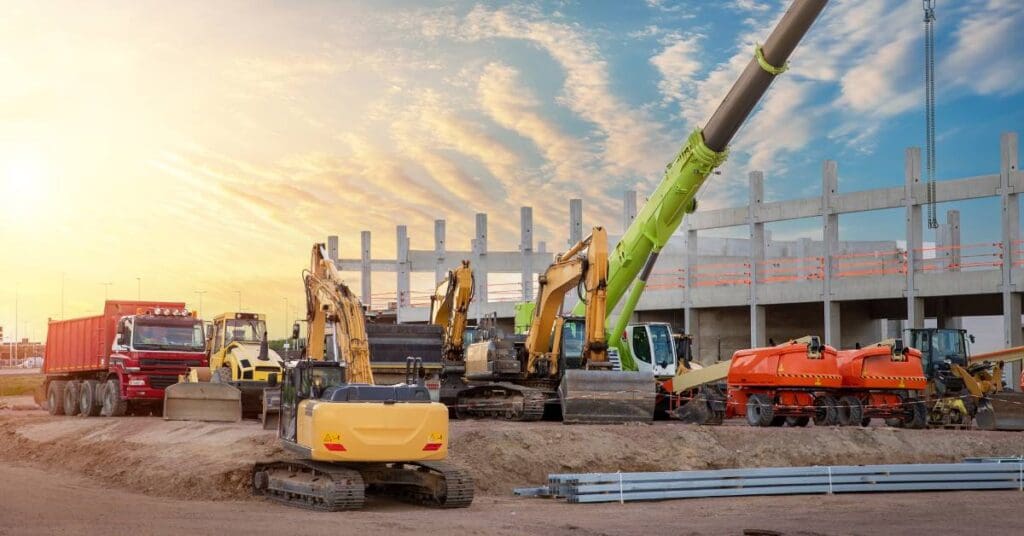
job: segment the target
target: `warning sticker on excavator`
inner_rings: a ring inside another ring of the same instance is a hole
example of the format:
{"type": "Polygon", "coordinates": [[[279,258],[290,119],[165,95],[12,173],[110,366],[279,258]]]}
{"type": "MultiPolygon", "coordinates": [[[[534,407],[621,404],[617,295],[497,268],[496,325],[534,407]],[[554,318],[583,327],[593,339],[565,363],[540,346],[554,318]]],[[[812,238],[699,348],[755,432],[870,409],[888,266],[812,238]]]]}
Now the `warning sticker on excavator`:
{"type": "Polygon", "coordinates": [[[443,439],[443,434],[439,432],[434,432],[430,434],[430,440],[434,442],[441,442],[443,439]]]}
{"type": "Polygon", "coordinates": [[[336,433],[329,432],[324,434],[323,439],[323,443],[327,444],[328,443],[339,443],[341,439],[340,434],[336,433]]]}

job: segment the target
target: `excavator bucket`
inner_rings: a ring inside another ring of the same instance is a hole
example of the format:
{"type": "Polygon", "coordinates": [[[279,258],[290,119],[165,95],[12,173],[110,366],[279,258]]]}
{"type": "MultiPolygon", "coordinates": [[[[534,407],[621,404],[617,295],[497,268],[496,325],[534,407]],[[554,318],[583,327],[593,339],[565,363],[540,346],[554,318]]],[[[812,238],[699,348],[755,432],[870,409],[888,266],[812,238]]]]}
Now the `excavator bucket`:
{"type": "Polygon", "coordinates": [[[1006,392],[1000,392],[987,397],[979,403],[978,410],[975,416],[975,423],[977,428],[985,430],[1016,431],[1024,431],[1024,393],[1006,392]]]}
{"type": "Polygon", "coordinates": [[[165,390],[163,416],[165,420],[203,421],[216,422],[239,422],[242,417],[241,391],[229,384],[204,382],[180,382],[169,386],[165,390]]]}
{"type": "Polygon", "coordinates": [[[597,370],[577,370],[565,370],[558,390],[564,423],[607,423],[648,422],[653,420],[656,400],[655,381],[652,373],[597,370]]]}
{"type": "Polygon", "coordinates": [[[281,391],[280,387],[268,387],[263,390],[261,420],[264,430],[277,430],[280,419],[281,395],[281,391]]]}

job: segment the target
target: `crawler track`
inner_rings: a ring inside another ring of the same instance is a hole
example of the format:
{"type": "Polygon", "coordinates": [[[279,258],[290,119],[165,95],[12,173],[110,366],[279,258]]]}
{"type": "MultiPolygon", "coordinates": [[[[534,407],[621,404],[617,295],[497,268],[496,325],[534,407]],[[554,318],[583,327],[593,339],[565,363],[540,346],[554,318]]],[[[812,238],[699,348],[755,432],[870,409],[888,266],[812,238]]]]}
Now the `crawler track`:
{"type": "Polygon", "coordinates": [[[252,481],[254,494],[265,496],[275,501],[295,507],[321,511],[337,511],[361,509],[364,503],[366,487],[360,471],[342,465],[310,461],[282,461],[258,464],[254,467],[252,481]]]}
{"type": "Polygon", "coordinates": [[[537,421],[542,419],[545,405],[549,399],[553,399],[556,395],[554,388],[546,389],[502,382],[469,388],[459,393],[455,412],[458,418],[501,418],[513,421],[537,421]]]}

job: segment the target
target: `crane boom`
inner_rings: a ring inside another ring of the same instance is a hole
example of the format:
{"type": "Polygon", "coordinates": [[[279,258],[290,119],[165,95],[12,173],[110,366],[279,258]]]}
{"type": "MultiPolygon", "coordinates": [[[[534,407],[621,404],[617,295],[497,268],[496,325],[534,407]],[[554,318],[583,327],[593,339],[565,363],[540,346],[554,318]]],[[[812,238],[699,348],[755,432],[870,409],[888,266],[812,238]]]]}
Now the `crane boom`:
{"type": "MultiPolygon", "coordinates": [[[[788,58],[825,6],[828,0],[795,0],[763,45],[756,46],[754,55],[726,96],[702,129],[694,130],[676,156],[667,166],[662,181],[625,232],[609,258],[609,265],[606,313],[609,317],[622,301],[632,284],[633,288],[608,340],[616,344],[637,303],[660,252],[677,229],[686,213],[692,213],[696,208],[696,194],[710,173],[727,159],[727,146],[777,76],[785,70],[788,58]]],[[[636,370],[636,364],[629,352],[621,352],[623,370],[636,370]]],[[[584,307],[581,303],[573,312],[579,315],[584,307]]]]}

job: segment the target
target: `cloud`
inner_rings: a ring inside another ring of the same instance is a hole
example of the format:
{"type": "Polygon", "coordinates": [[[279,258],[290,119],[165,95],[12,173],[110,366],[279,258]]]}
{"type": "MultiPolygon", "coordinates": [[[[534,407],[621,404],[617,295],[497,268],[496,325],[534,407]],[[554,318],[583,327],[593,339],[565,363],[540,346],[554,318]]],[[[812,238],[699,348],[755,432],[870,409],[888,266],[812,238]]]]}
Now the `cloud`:
{"type": "Polygon", "coordinates": [[[982,95],[999,94],[1011,94],[1024,90],[1024,77],[1022,73],[1021,49],[1024,45],[1021,30],[1024,25],[1024,10],[1018,0],[990,0],[983,8],[969,11],[955,30],[952,50],[941,61],[938,72],[952,80],[949,85],[982,95]]]}
{"type": "Polygon", "coordinates": [[[693,76],[701,69],[701,63],[699,59],[701,51],[699,45],[700,36],[694,35],[683,36],[678,34],[674,34],[665,40],[664,48],[657,54],[651,58],[650,62],[660,73],[661,79],[658,83],[658,88],[663,100],[663,104],[668,104],[672,102],[683,102],[692,95],[693,76]]]}

